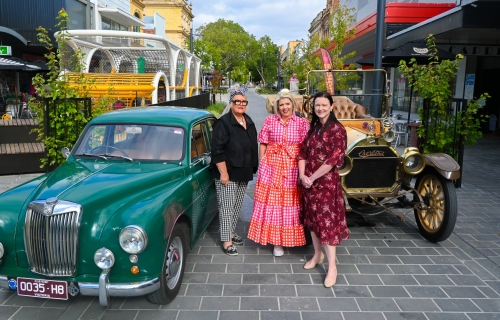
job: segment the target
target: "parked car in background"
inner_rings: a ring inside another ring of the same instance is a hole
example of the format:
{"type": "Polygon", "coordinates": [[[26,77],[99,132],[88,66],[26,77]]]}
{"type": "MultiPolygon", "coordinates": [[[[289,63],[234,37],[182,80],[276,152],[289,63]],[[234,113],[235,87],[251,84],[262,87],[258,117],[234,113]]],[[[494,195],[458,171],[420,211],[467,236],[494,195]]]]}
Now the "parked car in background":
{"type": "Polygon", "coordinates": [[[217,212],[214,184],[209,170],[212,127],[216,119],[211,113],[204,110],[174,107],[144,107],[118,110],[97,117],[88,124],[65,162],[54,171],[39,177],[0,195],[0,286],[16,291],[18,295],[54,299],[68,299],[68,295],[80,295],[98,296],[101,306],[107,306],[112,296],[123,297],[145,295],[153,303],[164,304],[174,299],[179,290],[183,277],[186,255],[203,233],[217,212]]]}

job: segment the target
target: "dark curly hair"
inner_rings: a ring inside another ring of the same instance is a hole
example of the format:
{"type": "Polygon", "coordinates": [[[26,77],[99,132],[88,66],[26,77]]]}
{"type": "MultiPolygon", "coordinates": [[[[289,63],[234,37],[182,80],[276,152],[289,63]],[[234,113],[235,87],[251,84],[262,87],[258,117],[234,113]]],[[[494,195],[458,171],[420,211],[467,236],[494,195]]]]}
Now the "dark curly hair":
{"type": "Polygon", "coordinates": [[[321,128],[320,137],[321,137],[323,133],[329,126],[332,122],[340,123],[336,117],[334,112],[333,109],[329,116],[326,123],[322,126],[320,124],[320,120],[318,116],[316,114],[314,109],[314,105],[317,98],[325,98],[329,100],[331,106],[332,104],[333,106],[333,99],[330,93],[326,92],[319,92],[314,96],[313,101],[313,106],[312,119],[309,131],[307,135],[308,139],[316,130],[316,132],[320,130],[321,128]]]}

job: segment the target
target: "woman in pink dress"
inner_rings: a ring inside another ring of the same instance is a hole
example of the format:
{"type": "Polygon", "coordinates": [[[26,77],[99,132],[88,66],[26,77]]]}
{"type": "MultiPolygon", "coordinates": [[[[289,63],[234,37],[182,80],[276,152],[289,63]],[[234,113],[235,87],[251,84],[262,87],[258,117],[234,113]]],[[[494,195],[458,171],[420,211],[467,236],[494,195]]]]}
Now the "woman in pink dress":
{"type": "Polygon", "coordinates": [[[315,252],[313,257],[304,265],[304,269],[311,269],[323,262],[324,256],[321,249],[321,244],[325,249],[329,267],[324,283],[324,287],[332,287],[336,282],[337,274],[336,261],[336,246],[349,237],[347,225],[341,184],[337,167],[343,164],[347,141],[346,130],[336,118],[333,109],[333,100],[330,94],[326,92],[322,92],[315,95],[313,102],[314,110],[310,129],[306,138],[302,144],[298,158],[299,178],[303,187],[302,209],[305,227],[310,230],[315,252]]]}
{"type": "Polygon", "coordinates": [[[273,255],[281,257],[284,253],[283,247],[301,246],[306,243],[303,226],[300,217],[300,194],[298,186],[298,176],[297,157],[301,143],[309,130],[309,122],[295,114],[296,106],[295,100],[289,91],[285,89],[278,94],[274,104],[274,114],[266,118],[258,137],[260,144],[259,152],[260,162],[255,190],[253,213],[248,234],[248,238],[258,243],[265,245],[269,243],[274,245],[273,255]]]}

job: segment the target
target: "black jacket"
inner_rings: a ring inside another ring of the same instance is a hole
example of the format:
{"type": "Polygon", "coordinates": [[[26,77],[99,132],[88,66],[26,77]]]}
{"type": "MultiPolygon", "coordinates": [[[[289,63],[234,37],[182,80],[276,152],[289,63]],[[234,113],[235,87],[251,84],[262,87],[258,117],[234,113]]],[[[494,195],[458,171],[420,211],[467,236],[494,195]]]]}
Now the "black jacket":
{"type": "Polygon", "coordinates": [[[229,112],[222,116],[215,122],[212,139],[212,149],[211,147],[212,158],[211,167],[216,169],[216,163],[225,161],[228,169],[229,174],[235,168],[250,168],[254,174],[258,167],[258,145],[256,128],[254,123],[248,115],[244,115],[247,127],[246,129],[238,123],[232,112],[229,112]]]}

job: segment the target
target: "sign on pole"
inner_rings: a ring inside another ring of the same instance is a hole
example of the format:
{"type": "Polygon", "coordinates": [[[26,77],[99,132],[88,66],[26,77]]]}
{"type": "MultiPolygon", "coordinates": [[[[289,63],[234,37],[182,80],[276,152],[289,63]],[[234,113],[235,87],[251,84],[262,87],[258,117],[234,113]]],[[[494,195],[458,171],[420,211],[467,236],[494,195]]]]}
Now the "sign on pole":
{"type": "Polygon", "coordinates": [[[10,55],[8,56],[12,55],[11,48],[11,46],[0,46],[0,55],[10,55]]]}

